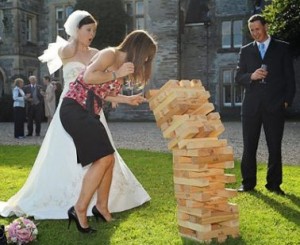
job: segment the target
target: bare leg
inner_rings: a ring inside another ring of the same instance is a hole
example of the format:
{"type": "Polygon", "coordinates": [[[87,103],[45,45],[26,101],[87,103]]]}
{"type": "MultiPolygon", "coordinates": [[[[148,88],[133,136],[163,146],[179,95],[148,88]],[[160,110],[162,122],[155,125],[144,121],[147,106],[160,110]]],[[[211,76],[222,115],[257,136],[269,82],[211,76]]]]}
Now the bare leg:
{"type": "MultiPolygon", "coordinates": [[[[110,213],[108,209],[108,201],[109,193],[111,185],[113,170],[114,164],[112,164],[111,164],[105,173],[105,174],[97,190],[97,201],[96,206],[99,212],[103,215],[106,220],[106,221],[110,221],[112,218],[110,213]]],[[[113,163],[114,163],[114,155],[113,157],[113,163]]]]}
{"type": "Polygon", "coordinates": [[[113,155],[109,155],[107,156],[102,158],[94,162],[88,170],[84,177],[80,194],[78,199],[75,205],[75,210],[78,217],[80,223],[83,228],[87,228],[88,226],[87,215],[86,216],[88,206],[93,195],[103,180],[106,172],[109,169],[113,166],[113,159],[114,159],[113,155]]]}

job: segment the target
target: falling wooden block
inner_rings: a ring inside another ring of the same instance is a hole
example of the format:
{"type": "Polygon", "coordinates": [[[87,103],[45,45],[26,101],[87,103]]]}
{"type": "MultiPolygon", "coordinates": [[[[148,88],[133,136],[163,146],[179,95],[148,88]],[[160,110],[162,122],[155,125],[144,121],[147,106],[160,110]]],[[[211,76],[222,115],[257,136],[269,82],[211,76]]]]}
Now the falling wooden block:
{"type": "Polygon", "coordinates": [[[199,241],[211,241],[213,238],[221,242],[225,241],[229,235],[235,237],[239,235],[239,214],[237,205],[228,202],[229,198],[236,196],[236,190],[226,188],[226,183],[234,183],[236,180],[235,175],[225,173],[224,169],[230,168],[234,168],[234,159],[232,147],[228,146],[226,140],[217,138],[223,133],[225,129],[218,112],[214,112],[214,105],[208,101],[210,96],[209,92],[205,90],[200,80],[170,80],[158,91],[149,92],[149,105],[156,119],[157,126],[161,128],[164,137],[169,139],[168,148],[173,152],[173,171],[174,191],[177,202],[177,215],[179,228],[179,232],[182,236],[199,241]]]}

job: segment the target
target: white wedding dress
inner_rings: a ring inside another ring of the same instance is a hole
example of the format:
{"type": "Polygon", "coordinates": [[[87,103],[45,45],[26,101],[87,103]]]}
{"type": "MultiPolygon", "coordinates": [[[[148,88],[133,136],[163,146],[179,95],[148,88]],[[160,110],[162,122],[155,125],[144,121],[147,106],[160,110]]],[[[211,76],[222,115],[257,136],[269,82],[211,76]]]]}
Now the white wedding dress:
{"type": "MultiPolygon", "coordinates": [[[[25,215],[34,216],[35,219],[67,219],[67,210],[74,205],[78,198],[83,177],[88,167],[83,168],[77,161],[76,150],[72,139],[62,126],[59,116],[59,111],[62,99],[64,95],[68,90],[70,82],[74,81],[78,74],[86,66],[79,62],[68,62],[63,68],[64,80],[65,84],[58,107],[46,134],[33,167],[23,187],[13,196],[6,202],[0,202],[0,215],[5,217],[13,215],[21,216],[25,215]]],[[[126,165],[116,150],[114,155],[115,157],[115,162],[111,187],[109,195],[108,207],[111,212],[118,212],[130,209],[141,205],[150,200],[150,197],[126,165]]],[[[115,147],[103,113],[101,112],[100,119],[106,129],[114,149],[115,147]]],[[[96,202],[96,194],[90,204],[88,211],[88,216],[92,216],[91,209],[96,202]]]]}

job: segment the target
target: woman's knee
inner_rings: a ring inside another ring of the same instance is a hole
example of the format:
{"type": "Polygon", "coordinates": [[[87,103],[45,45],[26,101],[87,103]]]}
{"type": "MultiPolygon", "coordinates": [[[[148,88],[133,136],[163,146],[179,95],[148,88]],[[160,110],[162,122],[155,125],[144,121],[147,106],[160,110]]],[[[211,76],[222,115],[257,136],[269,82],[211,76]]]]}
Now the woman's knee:
{"type": "Polygon", "coordinates": [[[102,158],[97,161],[99,164],[100,165],[104,166],[106,168],[110,168],[114,166],[115,158],[114,160],[114,155],[112,154],[110,155],[108,155],[102,158]]]}

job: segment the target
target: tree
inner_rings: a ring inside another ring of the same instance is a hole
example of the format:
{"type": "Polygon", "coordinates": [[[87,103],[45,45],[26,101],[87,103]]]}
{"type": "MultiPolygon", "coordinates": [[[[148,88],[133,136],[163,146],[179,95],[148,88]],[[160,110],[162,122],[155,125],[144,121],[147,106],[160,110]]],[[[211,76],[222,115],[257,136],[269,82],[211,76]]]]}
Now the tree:
{"type": "Polygon", "coordinates": [[[269,0],[270,4],[265,7],[263,14],[269,23],[269,30],[270,34],[285,41],[289,42],[293,51],[294,56],[297,57],[300,55],[300,0],[269,0]]]}
{"type": "Polygon", "coordinates": [[[125,36],[126,32],[126,24],[129,18],[124,9],[124,6],[121,0],[78,0],[76,6],[75,4],[75,9],[85,10],[92,14],[98,22],[98,24],[96,36],[93,41],[92,46],[101,49],[109,46],[113,46],[117,45],[122,41],[125,36]]]}

